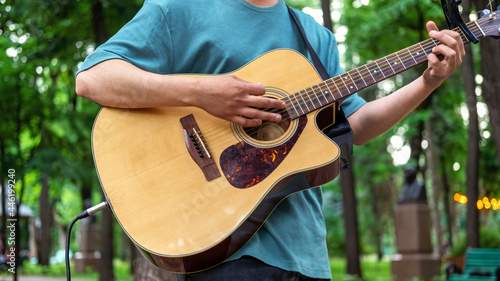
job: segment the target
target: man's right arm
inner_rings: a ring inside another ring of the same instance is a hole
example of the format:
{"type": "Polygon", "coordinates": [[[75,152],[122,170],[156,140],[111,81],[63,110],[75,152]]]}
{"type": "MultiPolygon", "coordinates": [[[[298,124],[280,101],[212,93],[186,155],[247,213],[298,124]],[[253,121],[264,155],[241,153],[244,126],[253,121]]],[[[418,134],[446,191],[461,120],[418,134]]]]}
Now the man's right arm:
{"type": "Polygon", "coordinates": [[[123,60],[117,59],[110,59],[95,65],[90,68],[79,73],[76,78],[76,93],[81,96],[104,106],[127,108],[139,108],[177,106],[196,106],[215,116],[246,127],[261,125],[262,120],[281,121],[281,115],[258,110],[257,108],[271,108],[284,109],[284,101],[263,97],[265,89],[262,85],[245,81],[233,76],[208,76],[203,78],[169,75],[161,75],[142,70],[123,60]]]}

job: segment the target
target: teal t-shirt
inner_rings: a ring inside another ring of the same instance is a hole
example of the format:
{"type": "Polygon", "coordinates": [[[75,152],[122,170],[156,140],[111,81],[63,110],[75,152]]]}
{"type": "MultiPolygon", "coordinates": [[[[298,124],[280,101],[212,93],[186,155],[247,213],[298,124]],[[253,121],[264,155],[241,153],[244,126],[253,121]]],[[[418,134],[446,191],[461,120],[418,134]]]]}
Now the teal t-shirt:
{"type": "MultiPolygon", "coordinates": [[[[107,42],[96,49],[82,64],[80,71],[87,69],[100,62],[110,59],[123,59],[144,70],[160,74],[192,73],[207,74],[220,74],[234,71],[266,52],[276,49],[285,48],[296,50],[309,58],[305,44],[283,1],[271,7],[259,7],[242,0],[146,0],[138,14],[107,42]]],[[[255,236],[241,249],[229,259],[236,259],[244,255],[252,256],[268,264],[290,271],[296,271],[313,278],[331,278],[326,241],[326,229],[322,212],[322,195],[321,188],[314,188],[289,196],[278,206],[255,236]]],[[[316,23],[313,18],[303,13],[296,11],[309,40],[331,77],[341,74],[344,70],[339,66],[339,55],[334,35],[325,28],[316,23]]],[[[366,102],[355,93],[342,103],[342,107],[347,117],[358,109],[366,102]]]]}

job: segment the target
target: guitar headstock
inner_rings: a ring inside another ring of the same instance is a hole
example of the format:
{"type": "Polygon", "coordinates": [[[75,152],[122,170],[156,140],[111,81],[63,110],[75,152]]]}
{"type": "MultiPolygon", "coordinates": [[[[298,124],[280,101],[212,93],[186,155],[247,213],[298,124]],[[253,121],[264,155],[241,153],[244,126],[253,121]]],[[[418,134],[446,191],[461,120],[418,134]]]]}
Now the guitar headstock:
{"type": "Polygon", "coordinates": [[[481,18],[477,21],[476,22],[480,28],[482,33],[484,37],[492,37],[496,39],[500,39],[500,13],[498,10],[492,12],[488,10],[486,10],[481,13],[481,18]]]}

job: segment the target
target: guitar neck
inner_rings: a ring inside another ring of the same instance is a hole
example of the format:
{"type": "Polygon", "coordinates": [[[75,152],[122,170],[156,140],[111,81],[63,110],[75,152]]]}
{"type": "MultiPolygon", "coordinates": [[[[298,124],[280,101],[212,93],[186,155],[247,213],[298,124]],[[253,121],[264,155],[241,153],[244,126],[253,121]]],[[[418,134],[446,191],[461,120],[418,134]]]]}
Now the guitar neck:
{"type": "MultiPolygon", "coordinates": [[[[292,120],[313,111],[324,107],[335,102],[338,102],[359,91],[393,76],[423,63],[428,60],[427,56],[431,53],[433,48],[441,44],[440,42],[431,38],[374,61],[372,61],[362,66],[329,79],[293,94],[285,98],[287,112],[292,120]]],[[[467,23],[467,25],[477,38],[486,36],[481,28],[481,20],[467,23]]],[[[464,44],[469,43],[469,40],[458,27],[453,30],[460,34],[464,44]]]]}

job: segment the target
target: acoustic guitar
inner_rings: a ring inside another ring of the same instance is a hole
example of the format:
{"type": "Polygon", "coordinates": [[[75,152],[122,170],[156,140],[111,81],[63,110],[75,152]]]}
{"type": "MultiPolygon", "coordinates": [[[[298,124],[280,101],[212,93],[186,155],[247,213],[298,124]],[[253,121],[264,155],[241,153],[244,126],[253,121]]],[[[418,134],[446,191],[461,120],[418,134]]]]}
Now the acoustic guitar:
{"type": "MultiPolygon", "coordinates": [[[[335,77],[322,81],[313,66],[300,54],[292,50],[280,49],[266,53],[234,72],[228,74],[266,85],[267,96],[286,101],[286,108],[282,111],[283,121],[279,123],[267,122],[256,128],[244,128],[209,115],[201,109],[189,107],[134,109],[102,108],[95,121],[92,136],[94,161],[103,190],[110,206],[122,228],[148,259],[158,267],[177,273],[196,272],[215,266],[236,252],[255,234],[278,204],[288,195],[332,181],[339,172],[339,147],[321,131],[334,123],[335,106],[349,95],[427,61],[427,56],[439,42],[429,39],[335,77]]],[[[478,38],[487,36],[500,37],[500,21],[496,12],[466,25],[478,38]]],[[[462,35],[463,42],[468,43],[468,39],[462,35]]]]}

